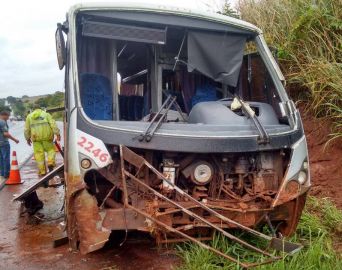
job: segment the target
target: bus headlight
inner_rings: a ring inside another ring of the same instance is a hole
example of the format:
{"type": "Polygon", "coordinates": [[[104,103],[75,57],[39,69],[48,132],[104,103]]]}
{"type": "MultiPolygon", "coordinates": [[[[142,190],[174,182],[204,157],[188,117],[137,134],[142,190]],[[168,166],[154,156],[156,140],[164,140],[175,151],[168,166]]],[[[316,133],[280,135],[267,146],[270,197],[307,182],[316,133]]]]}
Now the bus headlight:
{"type": "Polygon", "coordinates": [[[92,164],[90,160],[86,158],[85,158],[81,160],[81,167],[84,169],[88,169],[90,168],[92,164]]]}
{"type": "Polygon", "coordinates": [[[200,185],[204,185],[210,182],[211,179],[213,174],[213,171],[210,164],[206,162],[196,164],[192,176],[192,180],[196,183],[200,185]]]}
{"type": "Polygon", "coordinates": [[[307,173],[303,171],[300,171],[298,175],[298,179],[297,177],[298,182],[302,185],[306,182],[307,178],[307,173]]]}

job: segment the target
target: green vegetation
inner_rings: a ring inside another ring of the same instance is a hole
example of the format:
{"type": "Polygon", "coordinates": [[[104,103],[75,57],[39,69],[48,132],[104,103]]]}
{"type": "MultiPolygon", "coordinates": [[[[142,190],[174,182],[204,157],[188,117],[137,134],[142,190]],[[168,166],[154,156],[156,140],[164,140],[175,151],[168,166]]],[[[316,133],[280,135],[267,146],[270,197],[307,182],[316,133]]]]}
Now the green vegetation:
{"type": "Polygon", "coordinates": [[[17,116],[21,117],[22,118],[24,117],[27,110],[23,102],[21,101],[23,100],[17,99],[15,102],[11,103],[11,107],[14,115],[17,116]]]}
{"type": "Polygon", "coordinates": [[[0,99],[0,112],[3,111],[11,111],[10,107],[5,105],[5,99],[0,99]]]}
{"type": "MultiPolygon", "coordinates": [[[[35,103],[28,106],[32,107],[33,105],[37,105],[41,107],[41,108],[50,109],[61,107],[64,107],[64,93],[58,91],[53,94],[47,95],[43,97],[41,97],[34,102],[35,103]]],[[[56,112],[51,115],[57,120],[62,120],[63,116],[63,112],[56,112]]]]}
{"type": "MultiPolygon", "coordinates": [[[[46,95],[42,96],[30,97],[26,95],[21,98],[17,98],[12,96],[6,98],[7,102],[10,104],[10,108],[5,106],[5,99],[0,99],[0,110],[1,108],[13,111],[13,114],[18,117],[24,119],[29,112],[36,106],[38,106],[44,109],[51,109],[60,107],[64,107],[64,93],[59,91],[58,91],[53,94],[46,95]]],[[[63,116],[63,112],[56,112],[51,115],[57,120],[62,120],[63,116]]]]}
{"type": "Polygon", "coordinates": [[[239,18],[239,16],[236,11],[232,8],[230,3],[229,0],[224,0],[223,2],[222,11],[220,11],[217,13],[232,17],[237,18],[239,18]]]}
{"type": "Polygon", "coordinates": [[[311,110],[319,117],[327,117],[333,121],[332,138],[342,137],[342,12],[342,0],[315,0],[240,0],[238,9],[242,19],[255,24],[262,29],[269,45],[278,48],[278,58],[282,69],[288,81],[287,89],[294,98],[307,101],[307,109],[311,110]]]}
{"type": "MultiPolygon", "coordinates": [[[[292,256],[285,257],[283,260],[267,265],[257,267],[256,269],[263,270],[272,270],[276,269],[285,270],[290,269],[295,270],[320,269],[325,270],[338,269],[342,269],[342,259],[338,251],[335,250],[333,239],[339,239],[342,233],[342,213],[328,199],[319,199],[312,197],[308,197],[307,203],[295,235],[289,240],[302,243],[304,247],[300,252],[292,256]]],[[[231,269],[240,269],[237,265],[226,260],[194,244],[186,244],[178,247],[179,254],[185,263],[177,270],[208,270],[231,269]]],[[[217,235],[212,242],[211,245],[232,256],[241,255],[241,261],[254,261],[258,256],[254,253],[243,248],[239,245],[225,239],[221,236],[217,235]]]]}

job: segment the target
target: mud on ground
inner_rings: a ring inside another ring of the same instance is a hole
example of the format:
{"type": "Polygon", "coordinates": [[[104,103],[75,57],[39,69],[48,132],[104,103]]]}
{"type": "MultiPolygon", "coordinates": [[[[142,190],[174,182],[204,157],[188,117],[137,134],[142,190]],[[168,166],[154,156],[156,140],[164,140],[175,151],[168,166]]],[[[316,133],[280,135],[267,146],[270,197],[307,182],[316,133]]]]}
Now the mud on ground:
{"type": "Polygon", "coordinates": [[[342,209],[342,139],[335,140],[327,144],[327,143],[331,137],[329,135],[331,131],[331,122],[323,118],[319,119],[316,118],[310,113],[303,111],[302,114],[302,118],[306,135],[309,150],[310,168],[312,187],[310,193],[311,195],[323,198],[330,198],[336,204],[339,209],[342,209]]]}

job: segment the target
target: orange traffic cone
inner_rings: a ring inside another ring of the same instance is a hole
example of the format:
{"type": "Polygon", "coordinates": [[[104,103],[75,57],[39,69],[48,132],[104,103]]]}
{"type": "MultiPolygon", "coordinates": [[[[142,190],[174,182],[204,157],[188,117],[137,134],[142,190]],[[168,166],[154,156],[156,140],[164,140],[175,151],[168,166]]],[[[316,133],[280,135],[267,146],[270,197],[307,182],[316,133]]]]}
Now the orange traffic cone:
{"type": "Polygon", "coordinates": [[[6,182],[6,185],[22,184],[24,182],[20,180],[22,179],[21,178],[19,168],[16,153],[16,151],[13,151],[12,154],[12,160],[10,173],[9,178],[6,182]]]}

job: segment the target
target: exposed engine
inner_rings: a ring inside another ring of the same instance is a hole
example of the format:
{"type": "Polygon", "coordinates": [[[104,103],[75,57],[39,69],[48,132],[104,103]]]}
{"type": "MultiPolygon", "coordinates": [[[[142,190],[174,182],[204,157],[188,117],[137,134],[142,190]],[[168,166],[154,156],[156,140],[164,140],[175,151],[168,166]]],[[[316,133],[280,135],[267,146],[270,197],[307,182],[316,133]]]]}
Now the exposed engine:
{"type": "MultiPolygon", "coordinates": [[[[234,209],[240,211],[269,208],[278,190],[288,162],[288,156],[283,150],[279,151],[252,153],[210,154],[190,154],[184,153],[147,151],[139,153],[172,183],[179,187],[185,192],[198,200],[223,209],[234,209]]],[[[113,150],[114,163],[109,167],[98,172],[94,171],[88,172],[85,178],[90,189],[97,199],[100,206],[105,199],[105,205],[119,205],[123,203],[120,195],[121,191],[121,174],[119,168],[120,162],[117,149],[114,145],[113,150]],[[112,183],[117,187],[109,197],[105,198],[112,183]]],[[[172,200],[186,203],[183,197],[176,193],[171,185],[147,170],[136,171],[134,167],[130,167],[130,172],[137,177],[172,200]]],[[[155,199],[153,195],[134,185],[128,186],[130,200],[132,204],[139,202],[140,207],[144,207],[155,199]]],[[[159,211],[164,211],[170,206],[154,203],[154,207],[159,211]]]]}
{"type": "MultiPolygon", "coordinates": [[[[235,201],[248,203],[253,200],[258,199],[265,202],[270,201],[277,192],[284,169],[282,160],[283,154],[279,152],[264,152],[257,154],[253,153],[241,155],[240,154],[206,155],[179,155],[172,153],[163,155],[163,159],[160,165],[160,171],[173,183],[197,199],[224,200],[228,202],[235,201]]],[[[171,198],[173,197],[172,187],[164,181],[158,185],[160,189],[171,198]]]]}

